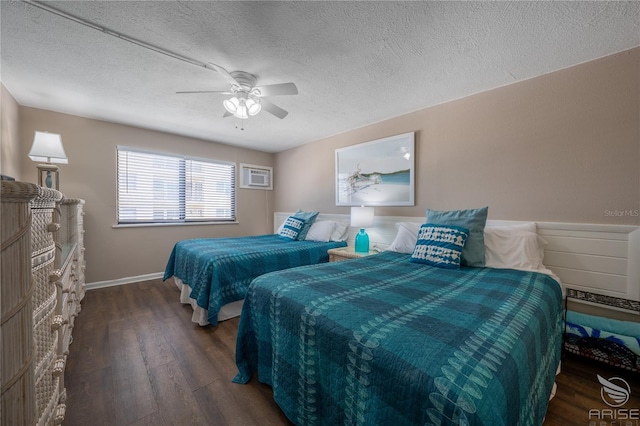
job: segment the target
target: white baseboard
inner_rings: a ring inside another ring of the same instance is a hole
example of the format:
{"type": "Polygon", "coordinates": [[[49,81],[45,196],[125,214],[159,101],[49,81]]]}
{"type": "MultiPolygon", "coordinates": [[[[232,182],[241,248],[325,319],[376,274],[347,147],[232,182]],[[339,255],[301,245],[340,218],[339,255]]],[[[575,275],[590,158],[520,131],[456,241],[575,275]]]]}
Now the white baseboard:
{"type": "Polygon", "coordinates": [[[102,281],[90,283],[86,283],[86,290],[90,290],[95,289],[130,284],[138,282],[151,280],[163,278],[164,272],[159,272],[155,273],[147,274],[137,276],[120,278],[119,279],[102,281]]]}

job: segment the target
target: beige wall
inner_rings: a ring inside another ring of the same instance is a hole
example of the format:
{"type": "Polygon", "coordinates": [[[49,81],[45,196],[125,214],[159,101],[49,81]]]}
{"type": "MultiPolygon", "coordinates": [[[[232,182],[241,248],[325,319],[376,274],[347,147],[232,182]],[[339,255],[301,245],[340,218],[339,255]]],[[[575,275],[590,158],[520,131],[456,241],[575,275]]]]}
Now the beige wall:
{"type": "Polygon", "coordinates": [[[60,190],[69,197],[80,198],[86,200],[85,211],[86,279],[88,283],[136,276],[163,271],[172,248],[176,241],[191,238],[251,235],[269,233],[273,227],[273,191],[238,189],[237,196],[238,224],[173,226],[124,228],[111,228],[116,222],[116,145],[122,145],[164,152],[269,166],[273,166],[273,155],[261,152],[122,125],[21,106],[21,168],[26,181],[36,182],[37,177],[35,164],[27,156],[34,130],[48,131],[61,134],[64,147],[69,159],[69,165],[60,165],[60,190]]]}
{"type": "Polygon", "coordinates": [[[22,179],[20,168],[20,146],[19,123],[19,106],[13,97],[3,84],[0,83],[0,127],[1,131],[0,138],[0,173],[15,178],[17,181],[22,179]]]}
{"type": "Polygon", "coordinates": [[[411,131],[416,131],[416,207],[377,207],[375,215],[422,216],[426,209],[461,209],[489,205],[489,219],[572,222],[640,225],[640,153],[640,47],[591,62],[402,116],[276,154],[275,195],[275,211],[292,211],[298,208],[348,214],[349,208],[335,206],[334,149],[411,131]]]}
{"type": "Polygon", "coordinates": [[[87,283],[161,272],[175,241],[188,238],[250,235],[271,232],[273,211],[291,211],[298,208],[348,214],[349,207],[335,207],[334,149],[411,131],[416,131],[416,206],[376,208],[376,215],[423,216],[426,208],[443,209],[471,208],[489,204],[490,219],[585,222],[640,225],[640,217],[623,214],[640,209],[640,48],[399,117],[273,155],[205,141],[21,106],[2,87],[2,172],[30,182],[36,182],[36,166],[27,156],[34,130],[61,133],[70,164],[60,166],[60,188],[67,196],[85,199],[87,283]],[[238,190],[238,225],[182,226],[114,229],[116,197],[116,149],[118,144],[162,151],[274,167],[275,191],[238,190]]]}

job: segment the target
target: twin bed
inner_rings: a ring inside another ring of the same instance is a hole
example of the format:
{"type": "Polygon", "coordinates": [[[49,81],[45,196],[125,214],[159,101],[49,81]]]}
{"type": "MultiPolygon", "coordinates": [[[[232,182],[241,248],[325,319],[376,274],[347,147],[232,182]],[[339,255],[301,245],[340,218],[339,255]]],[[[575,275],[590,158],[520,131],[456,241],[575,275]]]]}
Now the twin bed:
{"type": "Polygon", "coordinates": [[[174,277],[176,284],[181,291],[181,302],[191,304],[194,310],[192,321],[203,326],[209,324],[216,325],[218,321],[238,316],[248,287],[252,280],[258,276],[270,272],[300,266],[328,262],[329,258],[327,251],[331,248],[347,246],[344,241],[294,241],[275,235],[268,235],[230,238],[196,239],[180,241],[174,246],[165,269],[164,280],[174,277]]]}
{"type": "MultiPolygon", "coordinates": [[[[343,242],[284,241],[276,235],[227,239],[184,241],[175,246],[168,262],[165,279],[173,275],[188,284],[189,297],[206,313],[206,322],[216,324],[221,305],[244,297],[236,347],[237,383],[246,383],[254,376],[273,387],[275,400],[290,420],[299,425],[370,424],[542,425],[560,359],[562,328],[562,292],[557,280],[545,268],[526,270],[468,267],[449,269],[411,261],[412,255],[400,249],[345,262],[326,263],[327,249],[347,245],[343,242]]],[[[400,247],[401,226],[392,247],[400,247]]],[[[527,255],[536,255],[537,245],[527,255]]],[[[416,243],[404,241],[407,248],[416,243]]]]}

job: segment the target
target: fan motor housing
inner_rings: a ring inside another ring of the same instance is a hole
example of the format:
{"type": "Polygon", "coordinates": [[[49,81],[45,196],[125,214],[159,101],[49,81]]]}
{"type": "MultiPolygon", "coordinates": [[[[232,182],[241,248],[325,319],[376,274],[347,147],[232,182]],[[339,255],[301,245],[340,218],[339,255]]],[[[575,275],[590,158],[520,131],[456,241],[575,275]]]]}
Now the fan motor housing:
{"type": "Polygon", "coordinates": [[[234,71],[229,74],[238,82],[241,87],[242,91],[249,92],[255,86],[257,79],[255,75],[242,71],[234,71]]]}

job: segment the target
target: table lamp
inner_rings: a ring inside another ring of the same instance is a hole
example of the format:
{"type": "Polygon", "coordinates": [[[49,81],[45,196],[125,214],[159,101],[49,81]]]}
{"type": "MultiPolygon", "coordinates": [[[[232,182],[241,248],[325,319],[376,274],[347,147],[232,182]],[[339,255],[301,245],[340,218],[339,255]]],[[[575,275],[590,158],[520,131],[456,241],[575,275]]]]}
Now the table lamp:
{"type": "Polygon", "coordinates": [[[361,228],[355,239],[355,252],[360,253],[369,253],[369,237],[364,228],[373,226],[374,218],[374,208],[361,206],[362,207],[351,207],[351,226],[361,228]]]}
{"type": "Polygon", "coordinates": [[[38,164],[38,185],[52,188],[59,189],[59,178],[58,167],[51,163],[69,164],[62,144],[60,135],[46,132],[35,131],[33,144],[29,154],[30,159],[34,161],[44,162],[47,164],[38,164]]]}

